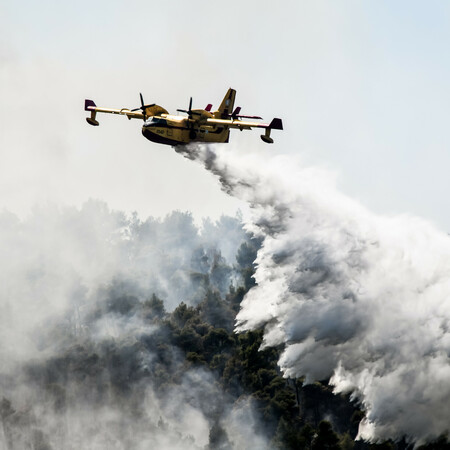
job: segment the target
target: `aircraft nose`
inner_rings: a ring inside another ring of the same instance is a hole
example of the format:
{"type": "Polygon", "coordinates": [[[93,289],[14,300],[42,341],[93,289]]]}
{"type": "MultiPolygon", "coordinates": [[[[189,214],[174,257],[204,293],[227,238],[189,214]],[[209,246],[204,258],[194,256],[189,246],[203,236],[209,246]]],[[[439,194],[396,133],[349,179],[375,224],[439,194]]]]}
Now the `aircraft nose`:
{"type": "Polygon", "coordinates": [[[143,136],[147,138],[148,140],[151,133],[144,124],[144,126],[142,128],[142,132],[143,136]]]}

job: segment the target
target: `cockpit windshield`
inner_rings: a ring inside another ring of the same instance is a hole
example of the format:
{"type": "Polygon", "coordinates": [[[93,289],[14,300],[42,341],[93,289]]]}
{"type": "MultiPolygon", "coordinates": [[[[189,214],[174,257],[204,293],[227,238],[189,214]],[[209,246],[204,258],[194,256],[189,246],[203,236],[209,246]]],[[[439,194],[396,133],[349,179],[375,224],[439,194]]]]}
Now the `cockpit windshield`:
{"type": "Polygon", "coordinates": [[[144,125],[147,127],[162,127],[167,126],[167,120],[159,117],[151,117],[146,121],[144,125]]]}

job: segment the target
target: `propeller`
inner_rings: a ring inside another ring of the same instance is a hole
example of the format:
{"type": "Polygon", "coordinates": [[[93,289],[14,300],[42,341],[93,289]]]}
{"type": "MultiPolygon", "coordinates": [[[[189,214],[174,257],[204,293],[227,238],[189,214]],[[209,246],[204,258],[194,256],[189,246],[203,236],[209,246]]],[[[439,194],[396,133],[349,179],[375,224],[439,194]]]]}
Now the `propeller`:
{"type": "Polygon", "coordinates": [[[193,112],[192,111],[192,97],[190,97],[189,107],[188,110],[181,109],[177,109],[178,112],[182,112],[188,114],[188,115],[191,120],[193,112]]]}
{"type": "Polygon", "coordinates": [[[196,111],[192,111],[192,102],[193,100],[191,96],[190,98],[188,110],[181,109],[177,109],[178,112],[182,112],[188,114],[189,121],[188,122],[188,129],[190,130],[189,135],[191,139],[195,139],[197,135],[196,130],[195,132],[194,125],[193,116],[194,114],[198,115],[202,115],[200,113],[196,111]]]}
{"type": "Polygon", "coordinates": [[[150,104],[146,105],[145,106],[144,101],[142,93],[140,93],[140,98],[141,106],[130,110],[133,111],[141,110],[144,115],[144,121],[146,118],[146,108],[149,107],[154,106],[154,104],[150,104]]]}

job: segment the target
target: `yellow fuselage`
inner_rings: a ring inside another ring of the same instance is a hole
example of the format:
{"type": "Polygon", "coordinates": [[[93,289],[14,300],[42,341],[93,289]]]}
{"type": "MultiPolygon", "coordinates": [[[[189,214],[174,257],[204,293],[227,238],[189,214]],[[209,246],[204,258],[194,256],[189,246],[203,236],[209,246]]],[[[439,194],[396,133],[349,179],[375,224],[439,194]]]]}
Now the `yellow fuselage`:
{"type": "Polygon", "coordinates": [[[149,117],[145,122],[142,128],[142,134],[151,141],[163,144],[174,145],[184,145],[193,142],[204,142],[219,143],[228,142],[229,134],[229,128],[225,125],[212,125],[202,124],[201,120],[196,122],[192,121],[187,118],[174,115],[164,114],[157,116],[149,117]]]}

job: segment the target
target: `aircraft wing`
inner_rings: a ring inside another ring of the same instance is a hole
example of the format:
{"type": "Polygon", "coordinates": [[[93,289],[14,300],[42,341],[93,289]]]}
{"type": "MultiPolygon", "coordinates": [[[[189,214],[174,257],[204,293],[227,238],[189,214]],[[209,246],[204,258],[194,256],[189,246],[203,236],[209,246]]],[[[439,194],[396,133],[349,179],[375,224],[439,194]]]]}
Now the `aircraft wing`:
{"type": "Polygon", "coordinates": [[[96,113],[107,113],[125,115],[130,119],[134,118],[139,119],[144,119],[144,114],[141,112],[131,110],[127,108],[118,109],[114,109],[98,107],[96,105],[92,100],[86,99],[85,102],[85,111],[91,112],[91,117],[86,118],[88,123],[95,126],[99,125],[98,121],[95,119],[96,113]]]}
{"type": "Polygon", "coordinates": [[[212,125],[221,125],[226,126],[232,128],[237,128],[242,130],[255,128],[276,129],[283,130],[282,120],[278,118],[274,118],[270,124],[263,123],[259,122],[255,122],[239,120],[227,119],[222,119],[210,118],[205,122],[212,125]]]}

